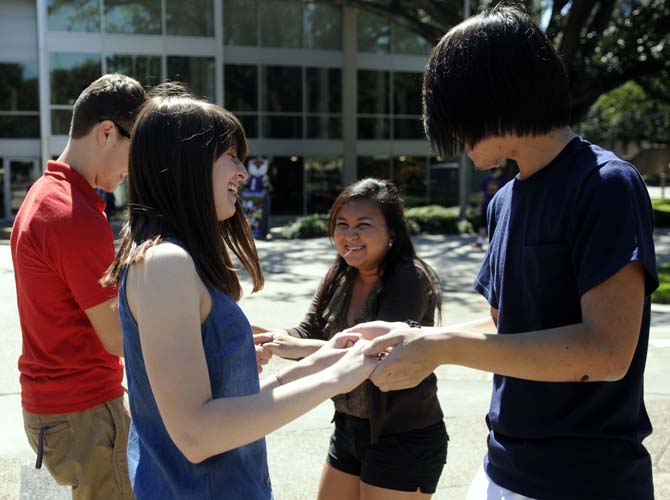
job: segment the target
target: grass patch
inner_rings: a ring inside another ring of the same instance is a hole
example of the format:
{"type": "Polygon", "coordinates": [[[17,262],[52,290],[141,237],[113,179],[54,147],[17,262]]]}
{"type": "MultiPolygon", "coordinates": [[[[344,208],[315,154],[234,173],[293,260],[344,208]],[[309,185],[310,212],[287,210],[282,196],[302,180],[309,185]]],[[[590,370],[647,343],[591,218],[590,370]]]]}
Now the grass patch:
{"type": "Polygon", "coordinates": [[[659,288],[652,294],[652,302],[664,304],[670,304],[670,263],[665,263],[657,266],[657,270],[660,282],[659,288]]]}

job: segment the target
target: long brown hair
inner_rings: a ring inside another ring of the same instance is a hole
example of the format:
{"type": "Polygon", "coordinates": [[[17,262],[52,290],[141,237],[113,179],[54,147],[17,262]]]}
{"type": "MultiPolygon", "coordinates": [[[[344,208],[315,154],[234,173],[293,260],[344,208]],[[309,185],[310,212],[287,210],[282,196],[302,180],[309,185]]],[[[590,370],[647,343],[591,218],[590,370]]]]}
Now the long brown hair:
{"type": "MultiPolygon", "coordinates": [[[[367,178],[358,181],[344,189],[338,196],[331,207],[328,224],[329,236],[333,240],[337,222],[337,216],[344,205],[353,200],[366,199],[376,203],[383,215],[389,232],[393,238],[393,243],[379,265],[382,286],[381,293],[384,294],[386,290],[386,279],[390,273],[386,272],[403,263],[412,263],[420,268],[428,277],[437,312],[437,323],[441,323],[441,313],[442,295],[440,281],[436,273],[427,263],[417,256],[409,231],[404,212],[404,203],[392,181],[373,178],[367,178]]],[[[317,317],[320,317],[333,296],[342,279],[352,275],[358,271],[349,266],[342,256],[338,255],[328,271],[321,285],[320,302],[317,306],[317,317]]]]}
{"type": "Polygon", "coordinates": [[[122,231],[122,240],[118,254],[101,281],[105,285],[118,285],[123,268],[142,259],[150,247],[169,237],[180,240],[193,259],[203,281],[209,290],[220,289],[236,300],[241,297],[241,287],[228,251],[232,250],[252,278],[254,292],[262,288],[264,281],[253,237],[238,200],[234,216],[222,222],[217,221],[212,182],[212,167],[215,160],[232,146],[236,147],[239,158],[244,162],[248,147],[243,128],[236,117],[219,106],[199,100],[171,86],[160,94],[151,96],[140,113],[134,127],[130,149],[128,184],[129,190],[129,219],[122,231]]]}

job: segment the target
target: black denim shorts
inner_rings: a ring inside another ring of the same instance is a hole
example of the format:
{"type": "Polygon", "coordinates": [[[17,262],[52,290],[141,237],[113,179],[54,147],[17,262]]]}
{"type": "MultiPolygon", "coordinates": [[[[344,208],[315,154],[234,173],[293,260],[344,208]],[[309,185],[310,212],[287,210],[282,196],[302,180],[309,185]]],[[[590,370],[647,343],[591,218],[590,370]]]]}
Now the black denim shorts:
{"type": "Polygon", "coordinates": [[[412,492],[419,490],[423,493],[430,494],[434,493],[446,461],[449,436],[442,420],[425,428],[399,433],[380,436],[375,444],[370,443],[369,419],[361,419],[337,412],[334,419],[335,429],[331,437],[327,461],[330,466],[342,472],[357,476],[365,483],[377,487],[394,490],[412,492]]]}

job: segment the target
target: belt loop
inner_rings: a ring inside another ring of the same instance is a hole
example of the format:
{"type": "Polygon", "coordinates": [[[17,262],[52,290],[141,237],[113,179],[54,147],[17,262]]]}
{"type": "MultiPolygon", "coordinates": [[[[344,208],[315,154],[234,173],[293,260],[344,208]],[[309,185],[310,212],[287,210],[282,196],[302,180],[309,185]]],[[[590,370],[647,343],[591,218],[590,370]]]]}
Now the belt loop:
{"type": "Polygon", "coordinates": [[[43,441],[44,443],[44,433],[47,427],[42,427],[39,432],[37,452],[37,457],[35,465],[35,469],[41,469],[42,465],[44,448],[43,441]]]}

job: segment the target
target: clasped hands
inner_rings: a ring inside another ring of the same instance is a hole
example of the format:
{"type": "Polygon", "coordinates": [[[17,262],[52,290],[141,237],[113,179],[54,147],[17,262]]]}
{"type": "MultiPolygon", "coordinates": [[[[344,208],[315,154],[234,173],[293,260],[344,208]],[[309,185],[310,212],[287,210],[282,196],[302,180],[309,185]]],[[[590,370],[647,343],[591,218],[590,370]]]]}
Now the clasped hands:
{"type": "MultiPolygon", "coordinates": [[[[435,370],[437,363],[431,361],[429,344],[417,329],[411,329],[403,322],[374,321],[357,325],[336,335],[318,351],[318,356],[323,358],[322,362],[327,366],[337,361],[348,350],[360,341],[364,344],[358,346],[364,356],[378,360],[368,378],[383,391],[398,390],[414,387],[435,370]]],[[[314,347],[301,347],[304,340],[292,337],[282,330],[254,335],[260,372],[273,353],[288,358],[298,358],[307,356],[314,351],[314,347]]]]}

